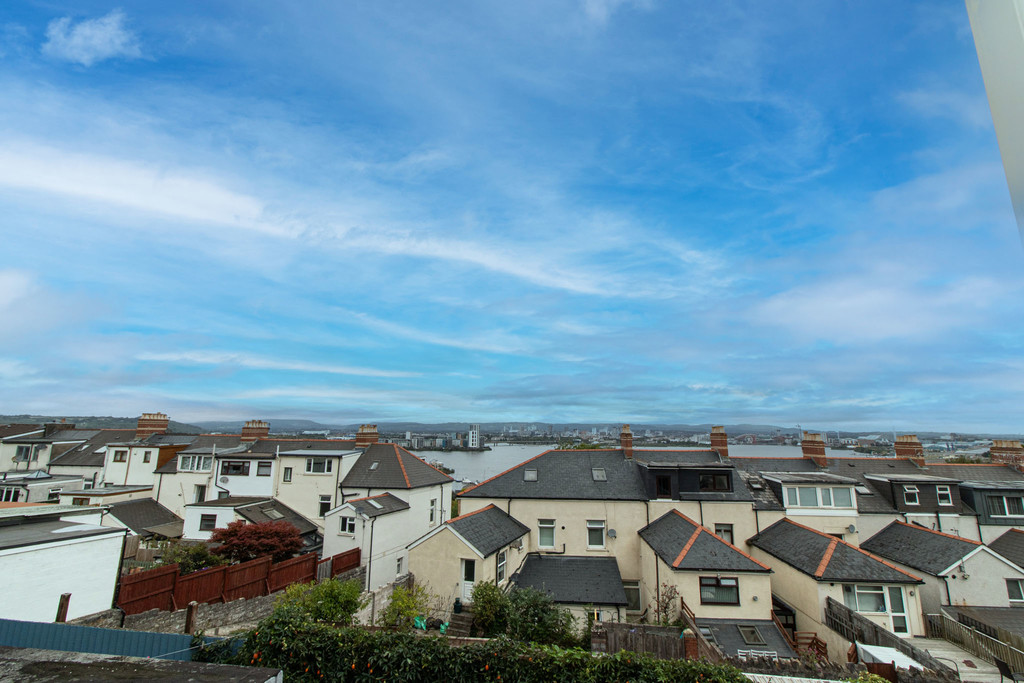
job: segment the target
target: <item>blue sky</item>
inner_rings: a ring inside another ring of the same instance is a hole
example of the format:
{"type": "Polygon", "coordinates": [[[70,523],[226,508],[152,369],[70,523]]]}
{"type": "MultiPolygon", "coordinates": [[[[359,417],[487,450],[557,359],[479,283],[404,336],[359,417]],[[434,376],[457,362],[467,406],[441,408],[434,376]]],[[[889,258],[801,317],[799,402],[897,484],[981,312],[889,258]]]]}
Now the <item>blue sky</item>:
{"type": "Polygon", "coordinates": [[[751,422],[847,429],[1023,431],[1022,253],[967,17],[962,2],[676,2],[613,0],[490,2],[125,3],[45,1],[3,4],[0,17],[0,413],[133,415],[159,409],[179,420],[305,417],[327,421],[458,421],[751,422]]]}

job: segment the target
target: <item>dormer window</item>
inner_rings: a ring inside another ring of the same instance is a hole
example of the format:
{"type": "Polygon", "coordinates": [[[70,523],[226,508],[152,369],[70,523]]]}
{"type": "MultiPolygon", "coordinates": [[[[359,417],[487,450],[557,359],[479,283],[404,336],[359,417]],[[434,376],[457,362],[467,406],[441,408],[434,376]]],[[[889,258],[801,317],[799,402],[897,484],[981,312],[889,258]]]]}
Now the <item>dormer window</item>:
{"type": "Polygon", "coordinates": [[[606,472],[604,468],[594,467],[596,468],[592,468],[592,477],[595,482],[603,482],[607,481],[606,472]]]}
{"type": "Polygon", "coordinates": [[[919,505],[919,491],[917,485],[904,485],[904,501],[906,505],[919,505]]]}
{"type": "Polygon", "coordinates": [[[538,473],[536,468],[525,468],[523,477],[524,481],[538,481],[538,473]]]}
{"type": "Polygon", "coordinates": [[[854,508],[852,489],[848,487],[838,487],[793,486],[785,488],[785,507],[830,508],[854,508]]]}
{"type": "Polygon", "coordinates": [[[730,476],[726,473],[701,473],[699,476],[699,491],[704,492],[727,492],[731,490],[730,481],[730,476]]]}

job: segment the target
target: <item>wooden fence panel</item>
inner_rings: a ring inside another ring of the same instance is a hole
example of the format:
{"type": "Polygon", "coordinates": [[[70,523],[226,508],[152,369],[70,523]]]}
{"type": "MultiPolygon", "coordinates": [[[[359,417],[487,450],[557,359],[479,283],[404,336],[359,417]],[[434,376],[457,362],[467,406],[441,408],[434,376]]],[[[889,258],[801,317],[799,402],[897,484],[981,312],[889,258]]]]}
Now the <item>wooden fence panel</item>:
{"type": "Polygon", "coordinates": [[[607,653],[612,654],[620,651],[645,652],[661,659],[685,659],[685,640],[679,637],[681,629],[673,627],[648,626],[640,624],[611,623],[605,622],[603,626],[607,639],[607,653]]]}
{"type": "Polygon", "coordinates": [[[144,572],[121,576],[117,600],[118,606],[127,614],[137,614],[152,609],[168,610],[173,609],[173,593],[177,582],[179,569],[177,563],[144,572]]]}
{"type": "Polygon", "coordinates": [[[185,607],[192,601],[202,604],[222,602],[224,590],[226,567],[221,566],[207,569],[188,575],[180,577],[174,591],[174,608],[179,609],[185,607]]]}
{"type": "Polygon", "coordinates": [[[269,592],[275,592],[294,583],[308,583],[317,579],[317,557],[315,553],[305,555],[280,562],[271,566],[268,579],[269,592]]]}
{"type": "Polygon", "coordinates": [[[361,552],[359,547],[336,555],[331,558],[331,577],[335,576],[360,566],[361,558],[361,552]]]}
{"type": "Polygon", "coordinates": [[[997,658],[1008,663],[1012,671],[1024,671],[1024,652],[1008,644],[990,636],[968,625],[954,620],[943,614],[926,615],[930,634],[944,639],[992,663],[997,658]]]}
{"type": "Polygon", "coordinates": [[[223,593],[223,600],[227,602],[241,598],[250,598],[265,595],[269,592],[267,588],[269,575],[272,559],[268,556],[228,567],[226,572],[223,593]]]}

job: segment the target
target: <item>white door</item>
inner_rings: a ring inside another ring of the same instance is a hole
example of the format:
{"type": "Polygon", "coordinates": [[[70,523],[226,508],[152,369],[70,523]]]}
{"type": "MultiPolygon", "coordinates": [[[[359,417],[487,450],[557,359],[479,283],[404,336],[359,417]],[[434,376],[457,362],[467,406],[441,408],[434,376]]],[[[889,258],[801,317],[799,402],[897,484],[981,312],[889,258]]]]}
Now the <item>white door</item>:
{"type": "Polygon", "coordinates": [[[462,559],[462,574],[463,578],[462,585],[462,600],[467,603],[471,601],[471,596],[475,581],[475,560],[469,559],[462,559]]]}
{"type": "Polygon", "coordinates": [[[909,630],[906,609],[904,602],[903,589],[897,586],[891,586],[888,588],[889,598],[889,606],[892,623],[892,631],[897,634],[908,634],[909,630]]]}

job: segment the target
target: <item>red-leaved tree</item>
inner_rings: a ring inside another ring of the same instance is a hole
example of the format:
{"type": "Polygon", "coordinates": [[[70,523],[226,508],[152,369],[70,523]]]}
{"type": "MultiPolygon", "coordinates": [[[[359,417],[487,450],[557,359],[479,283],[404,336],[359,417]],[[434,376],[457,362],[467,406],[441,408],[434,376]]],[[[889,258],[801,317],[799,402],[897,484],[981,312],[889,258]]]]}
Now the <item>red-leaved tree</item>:
{"type": "Polygon", "coordinates": [[[232,560],[242,562],[269,555],[277,562],[291,557],[302,549],[303,543],[298,529],[287,521],[278,521],[249,524],[241,520],[228,523],[227,527],[215,529],[211,535],[210,542],[222,544],[212,552],[232,560]]]}

